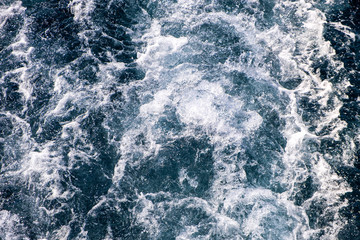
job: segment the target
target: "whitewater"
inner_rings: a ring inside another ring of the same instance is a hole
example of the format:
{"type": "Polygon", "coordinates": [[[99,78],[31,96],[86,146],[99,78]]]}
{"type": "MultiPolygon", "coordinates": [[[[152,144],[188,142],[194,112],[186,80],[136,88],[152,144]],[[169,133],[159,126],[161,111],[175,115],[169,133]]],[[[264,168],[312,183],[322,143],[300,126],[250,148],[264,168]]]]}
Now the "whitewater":
{"type": "Polygon", "coordinates": [[[0,5],[0,239],[118,239],[125,240],[256,239],[275,240],[360,239],[360,127],[360,51],[360,14],[355,1],[339,0],[109,0],[1,0],[0,5]]]}

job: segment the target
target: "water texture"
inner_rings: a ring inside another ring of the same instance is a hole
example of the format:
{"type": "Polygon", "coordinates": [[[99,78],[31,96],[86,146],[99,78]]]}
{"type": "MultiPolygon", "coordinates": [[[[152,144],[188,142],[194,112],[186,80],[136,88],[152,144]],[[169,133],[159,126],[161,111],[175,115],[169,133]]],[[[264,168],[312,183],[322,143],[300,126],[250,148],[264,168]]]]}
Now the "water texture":
{"type": "Polygon", "coordinates": [[[360,239],[360,28],[360,2],[352,0],[65,0],[0,0],[0,239],[78,239],[165,240],[212,239],[216,240],[255,239],[275,240],[360,239]]]}

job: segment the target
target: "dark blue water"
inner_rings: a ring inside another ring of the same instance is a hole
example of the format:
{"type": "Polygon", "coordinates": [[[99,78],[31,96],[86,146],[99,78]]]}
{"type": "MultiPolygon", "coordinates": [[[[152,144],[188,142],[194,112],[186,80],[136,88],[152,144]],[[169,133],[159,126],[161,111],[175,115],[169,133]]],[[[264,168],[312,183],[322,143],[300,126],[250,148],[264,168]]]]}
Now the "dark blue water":
{"type": "Polygon", "coordinates": [[[1,0],[0,5],[0,239],[119,239],[123,240],[252,239],[360,239],[360,127],[360,7],[358,1],[276,0],[35,0],[1,0]]]}

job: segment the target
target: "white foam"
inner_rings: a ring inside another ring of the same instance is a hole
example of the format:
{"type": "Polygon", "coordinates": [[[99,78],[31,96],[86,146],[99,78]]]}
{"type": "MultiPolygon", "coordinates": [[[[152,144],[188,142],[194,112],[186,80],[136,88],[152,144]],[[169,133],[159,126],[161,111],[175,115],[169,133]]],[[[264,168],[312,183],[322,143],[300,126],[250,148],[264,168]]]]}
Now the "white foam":
{"type": "Polygon", "coordinates": [[[64,197],[68,193],[64,193],[59,183],[61,179],[60,170],[66,170],[63,165],[61,157],[57,156],[55,152],[51,152],[50,148],[53,144],[52,142],[48,142],[42,151],[36,152],[30,152],[27,161],[23,162],[21,173],[26,178],[30,188],[35,187],[41,189],[47,189],[50,191],[48,198],[53,199],[64,197]],[[48,189],[48,185],[49,183],[52,187],[48,189]],[[65,194],[63,197],[61,194],[65,194]]]}
{"type": "MultiPolygon", "coordinates": [[[[110,85],[116,85],[117,89],[123,90],[123,95],[127,102],[132,103],[130,91],[135,91],[139,101],[139,111],[127,113],[131,117],[123,119],[125,131],[119,142],[114,140],[121,156],[114,170],[113,189],[123,180],[126,166],[133,167],[139,166],[151,156],[156,157],[166,143],[185,137],[198,138],[206,136],[213,148],[214,178],[206,199],[173,195],[164,192],[143,194],[139,193],[135,198],[134,216],[137,222],[146,228],[153,240],[162,232],[161,223],[168,214],[183,207],[200,209],[209,216],[210,231],[203,239],[219,236],[229,239],[260,238],[272,231],[285,239],[310,239],[318,229],[311,231],[306,211],[311,209],[311,204],[324,200],[327,206],[323,213],[332,215],[334,220],[325,227],[325,238],[336,235],[344,224],[339,215],[339,209],[347,205],[339,197],[351,188],[331,168],[323,156],[318,152],[307,154],[307,139],[318,143],[325,137],[338,139],[338,133],[347,126],[339,117],[341,103],[334,92],[347,86],[345,79],[340,87],[320,78],[320,74],[312,71],[312,62],[323,57],[328,60],[334,69],[341,69],[341,64],[332,59],[335,53],[330,44],[323,37],[324,14],[315,8],[310,1],[277,1],[273,11],[282,18],[271,27],[262,29],[256,26],[256,17],[248,14],[217,12],[213,9],[215,2],[208,6],[209,12],[198,10],[206,6],[206,1],[196,0],[187,1],[182,0],[175,3],[164,2],[159,6],[165,13],[151,22],[151,27],[143,34],[132,32],[132,37],[140,36],[135,42],[144,42],[143,48],[138,52],[137,65],[147,73],[143,80],[119,86],[113,73],[124,69],[126,64],[117,62],[108,52],[111,63],[99,64],[98,76],[100,81],[89,86],[77,79],[76,74],[69,66],[51,73],[54,83],[54,96],[51,100],[52,105],[42,119],[65,115],[69,111],[67,105],[76,105],[88,110],[109,105],[110,85]],[[268,171],[276,173],[276,180],[285,189],[279,194],[263,187],[250,186],[245,169],[246,159],[239,159],[238,155],[245,152],[244,139],[250,139],[263,124],[263,120],[254,102],[249,101],[244,90],[244,96],[229,93],[227,89],[234,87],[226,75],[232,71],[243,72],[260,90],[255,99],[279,114],[280,119],[285,121],[283,135],[287,140],[285,148],[279,151],[279,160],[275,160],[268,171]],[[201,47],[205,46],[216,50],[216,46],[210,41],[200,39],[190,32],[205,23],[229,27],[244,42],[238,43],[251,50],[241,53],[237,59],[228,59],[223,63],[214,63],[214,68],[219,69],[218,75],[209,80],[206,70],[199,70],[201,64],[193,61],[192,56],[211,56],[201,47]],[[320,104],[323,117],[311,123],[317,126],[316,131],[310,131],[311,124],[304,122],[299,112],[298,99],[306,96],[320,104]],[[312,177],[318,186],[317,191],[300,206],[294,204],[294,197],[299,190],[297,186],[308,177],[312,177]],[[181,24],[187,36],[176,37],[162,34],[162,27],[167,21],[181,24]],[[167,115],[170,108],[182,130],[164,129],[158,126],[161,119],[167,115]],[[304,81],[293,90],[285,89],[276,82],[299,77],[304,81]],[[289,101],[285,110],[264,96],[265,89],[274,93],[274,100],[289,101]],[[272,55],[279,64],[279,79],[270,72],[272,61],[265,62],[272,55]],[[304,21],[298,26],[290,21],[287,15],[291,9],[296,9],[295,15],[304,21]],[[328,126],[332,127],[330,133],[322,137],[316,135],[328,126]],[[152,197],[166,195],[167,200],[155,202],[152,197]],[[60,74],[69,75],[74,82],[70,83],[60,74]],[[144,137],[144,143],[140,145],[136,143],[139,136],[144,137]],[[335,105],[328,109],[329,100],[335,105]],[[313,169],[307,169],[306,164],[310,164],[313,169]],[[280,160],[282,168],[277,165],[280,160]]],[[[65,166],[55,142],[28,146],[26,156],[19,171],[30,187],[45,191],[47,199],[69,199],[72,193],[61,188],[61,172],[72,168],[78,159],[86,161],[96,154],[92,145],[86,142],[87,135],[81,130],[80,123],[88,116],[89,110],[72,121],[60,123],[63,127],[60,139],[71,144],[80,141],[87,150],[73,149],[68,153],[69,163],[65,166]]],[[[85,30],[79,34],[83,41],[83,57],[93,57],[87,45],[88,34],[96,28],[91,21],[91,12],[96,8],[93,0],[74,0],[69,3],[75,20],[85,26],[85,30]]],[[[22,32],[11,46],[16,57],[25,59],[27,66],[14,70],[22,74],[20,89],[28,101],[31,97],[32,90],[26,74],[31,63],[28,57],[33,49],[27,45],[26,35],[22,32]]],[[[192,239],[199,230],[198,226],[186,224],[186,215],[179,220],[184,226],[178,233],[177,239],[192,239]]],[[[178,181],[183,187],[186,181],[193,189],[199,185],[199,178],[190,177],[186,169],[180,169],[178,181]]],[[[57,238],[68,238],[70,230],[67,225],[54,232],[57,238]]],[[[0,212],[7,221],[17,224],[18,218],[7,212],[0,212]]],[[[112,135],[121,135],[107,123],[113,116],[107,116],[104,125],[112,135]]],[[[260,2],[254,0],[241,2],[255,11],[260,2]]],[[[353,39],[353,35],[348,28],[331,23],[353,39]]],[[[95,214],[95,210],[107,200],[104,196],[88,213],[95,214]]],[[[10,13],[24,11],[17,1],[10,13]]],[[[87,233],[84,226],[77,239],[86,238],[87,233]]],[[[58,210],[43,209],[50,217],[58,210]]],[[[107,238],[113,237],[109,226],[107,238]]],[[[5,234],[13,234],[9,227],[5,234]]],[[[27,136],[31,136],[28,128],[27,136]]],[[[0,226],[6,226],[4,221],[0,226]]]]}
{"type": "Polygon", "coordinates": [[[91,21],[90,14],[95,8],[95,4],[93,0],[72,0],[71,3],[70,1],[68,6],[69,6],[74,16],[74,20],[81,23],[88,23],[88,25],[91,21]]]}
{"type": "MultiPolygon", "coordinates": [[[[211,230],[224,234],[232,232],[237,235],[261,238],[269,228],[279,227],[283,239],[309,238],[316,232],[310,229],[305,209],[310,208],[310,202],[317,201],[314,197],[306,200],[304,206],[296,206],[292,199],[298,190],[295,186],[314,174],[320,185],[319,190],[313,196],[323,196],[329,204],[326,211],[333,211],[334,220],[331,227],[325,227],[326,236],[331,236],[341,229],[340,218],[336,212],[343,206],[338,197],[349,190],[343,179],[337,176],[323,160],[319,161],[316,154],[310,156],[310,164],[314,166],[310,173],[302,162],[306,152],[307,140],[321,141],[321,137],[316,134],[330,125],[336,126],[327,137],[337,139],[338,134],[346,125],[339,118],[340,101],[335,99],[333,109],[328,109],[329,100],[337,87],[320,77],[319,73],[312,72],[312,65],[315,59],[326,58],[334,69],[341,69],[342,64],[331,59],[335,53],[328,41],[323,38],[324,13],[317,9],[308,1],[277,1],[274,9],[274,13],[282,17],[273,27],[262,29],[257,28],[255,18],[242,13],[236,15],[213,11],[206,13],[197,9],[204,1],[179,1],[171,7],[164,8],[163,18],[154,20],[148,32],[140,39],[146,43],[142,52],[138,54],[138,64],[146,70],[146,77],[139,85],[143,85],[144,95],[154,96],[140,107],[139,121],[135,121],[122,140],[121,151],[124,156],[120,162],[122,172],[127,164],[136,165],[141,163],[141,157],[130,163],[127,159],[156,153],[161,146],[159,139],[164,133],[155,127],[160,117],[166,115],[166,109],[176,109],[176,116],[185,127],[179,135],[168,135],[169,139],[200,134],[195,129],[202,129],[215,147],[213,154],[214,168],[223,170],[215,172],[215,180],[211,189],[212,194],[211,201],[213,206],[209,212],[217,218],[217,230],[211,230]],[[279,90],[289,101],[288,107],[283,111],[274,103],[263,103],[267,106],[272,106],[286,123],[283,133],[287,143],[281,157],[285,170],[272,166],[274,174],[278,171],[276,180],[287,190],[281,194],[276,194],[269,190],[249,188],[243,163],[236,161],[236,155],[242,151],[242,140],[262,125],[262,119],[256,111],[246,110],[246,102],[238,97],[228,95],[224,88],[230,84],[224,78],[203,80],[205,73],[198,70],[195,64],[177,60],[201,53],[202,49],[197,49],[196,44],[212,44],[205,42],[197,42],[196,36],[177,37],[161,35],[161,25],[166,22],[182,22],[183,29],[190,30],[206,22],[211,23],[219,22],[233,27],[252,51],[239,56],[239,62],[228,60],[219,68],[225,72],[238,71],[246,73],[248,77],[279,90]],[[298,99],[303,96],[309,96],[320,104],[325,116],[318,121],[316,132],[309,132],[310,126],[302,121],[302,117],[299,113],[298,99]],[[265,64],[263,60],[272,54],[280,61],[280,81],[301,77],[302,83],[293,90],[288,90],[278,84],[270,72],[271,64],[265,64]],[[144,132],[144,138],[154,147],[133,150],[134,137],[144,132]],[[274,215],[284,223],[289,224],[289,229],[285,230],[280,226],[272,226],[269,221],[274,215]],[[244,207],[250,204],[254,204],[247,217],[240,216],[241,212],[236,206],[244,207]],[[292,8],[302,22],[298,25],[286,16],[292,8]],[[227,156],[223,153],[225,147],[230,145],[235,146],[231,154],[227,156]],[[241,61],[248,58],[252,60],[245,63],[241,61]],[[222,211],[216,209],[223,203],[222,211]]],[[[190,239],[197,230],[195,226],[185,226],[178,239],[190,239]]],[[[189,179],[185,170],[181,169],[179,178],[180,184],[189,179]]],[[[243,4],[258,4],[254,1],[243,4]]],[[[120,181],[121,177],[113,180],[120,181]]],[[[151,222],[143,223],[148,226],[151,222]]],[[[148,217],[152,213],[146,212],[148,217]]]]}
{"type": "Polygon", "coordinates": [[[191,187],[196,188],[198,185],[198,181],[194,178],[189,177],[187,172],[184,168],[179,171],[179,181],[181,185],[183,185],[185,180],[186,180],[191,187]]]}
{"type": "Polygon", "coordinates": [[[140,113],[144,115],[144,116],[153,115],[158,115],[163,114],[165,106],[171,104],[171,100],[169,98],[171,94],[171,91],[166,89],[158,92],[154,94],[154,100],[149,103],[145,104],[140,107],[140,113]]]}
{"type": "Polygon", "coordinates": [[[176,38],[172,36],[162,36],[160,32],[161,31],[161,27],[158,21],[154,20],[150,28],[147,33],[142,36],[142,40],[148,42],[144,53],[139,53],[136,61],[140,66],[147,69],[147,75],[149,75],[153,72],[159,73],[163,67],[163,65],[169,65],[166,61],[171,60],[171,55],[178,53],[183,46],[187,44],[188,39],[185,37],[176,38]]]}
{"type": "Polygon", "coordinates": [[[0,213],[0,238],[3,239],[24,240],[31,239],[26,236],[26,230],[21,221],[19,216],[15,214],[10,213],[10,212],[5,210],[1,210],[0,213]]]}
{"type": "MultiPolygon", "coordinates": [[[[8,19],[16,15],[17,15],[24,19],[24,21],[17,34],[14,40],[7,48],[11,50],[11,54],[16,57],[19,62],[21,66],[15,69],[8,71],[5,75],[14,73],[20,75],[18,83],[19,83],[19,90],[23,95],[25,101],[30,101],[32,92],[32,87],[27,77],[28,75],[28,70],[32,65],[30,56],[34,49],[34,48],[28,45],[28,40],[26,34],[29,23],[29,19],[25,17],[25,9],[22,5],[20,1],[16,1],[11,5],[0,9],[0,30],[6,23],[8,19]]],[[[25,108],[23,111],[27,110],[25,108]]]]}
{"type": "Polygon", "coordinates": [[[71,230],[70,226],[64,225],[66,226],[63,226],[59,229],[54,231],[54,237],[58,239],[68,239],[70,234],[71,230]]]}
{"type": "Polygon", "coordinates": [[[9,6],[1,6],[0,9],[0,29],[3,28],[9,18],[14,16],[15,15],[21,14],[24,12],[25,8],[21,6],[21,1],[15,1],[9,6]]]}

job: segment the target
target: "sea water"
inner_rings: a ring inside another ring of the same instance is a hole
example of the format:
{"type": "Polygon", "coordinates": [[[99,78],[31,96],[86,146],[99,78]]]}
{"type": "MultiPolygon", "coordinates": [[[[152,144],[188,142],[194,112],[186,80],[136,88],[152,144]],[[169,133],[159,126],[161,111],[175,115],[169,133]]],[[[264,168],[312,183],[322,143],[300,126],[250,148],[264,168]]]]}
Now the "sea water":
{"type": "Polygon", "coordinates": [[[0,5],[0,239],[125,239],[129,240],[246,239],[360,239],[360,218],[359,105],[360,15],[355,1],[339,0],[152,0],[1,0],[0,5]]]}

